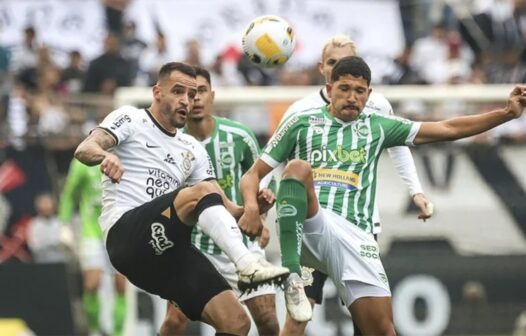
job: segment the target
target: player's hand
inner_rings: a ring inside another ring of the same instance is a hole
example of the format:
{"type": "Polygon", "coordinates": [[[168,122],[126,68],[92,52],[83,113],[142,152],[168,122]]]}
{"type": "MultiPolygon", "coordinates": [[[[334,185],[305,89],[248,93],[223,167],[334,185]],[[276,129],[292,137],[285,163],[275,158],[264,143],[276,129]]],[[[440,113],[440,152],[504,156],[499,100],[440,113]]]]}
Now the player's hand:
{"type": "Polygon", "coordinates": [[[506,109],[510,115],[514,118],[519,118],[522,114],[525,107],[526,109],[526,86],[522,85],[517,85],[511,92],[508,98],[507,105],[506,109]]]}
{"type": "Polygon", "coordinates": [[[432,217],[434,211],[434,207],[433,205],[426,197],[423,193],[418,193],[413,196],[413,201],[416,206],[420,209],[420,212],[418,216],[418,219],[422,219],[424,222],[428,219],[432,217]]]}
{"type": "Polygon", "coordinates": [[[274,204],[276,199],[275,195],[271,190],[267,188],[264,188],[259,191],[257,198],[258,200],[258,205],[260,214],[263,214],[270,210],[274,204]]]}
{"type": "Polygon", "coordinates": [[[103,173],[110,178],[113,183],[119,183],[124,172],[123,168],[119,159],[115,154],[108,153],[101,163],[100,168],[103,173]]]}
{"type": "Polygon", "coordinates": [[[263,224],[263,228],[262,229],[261,234],[258,239],[258,242],[261,248],[265,248],[268,244],[270,240],[270,231],[267,225],[263,224]]]}
{"type": "Polygon", "coordinates": [[[242,232],[249,236],[249,237],[254,238],[260,235],[263,228],[263,224],[261,218],[259,214],[259,209],[253,208],[249,208],[245,206],[245,209],[243,214],[238,221],[238,224],[242,232]]]}
{"type": "Polygon", "coordinates": [[[62,224],[60,227],[59,238],[60,244],[61,244],[66,247],[73,251],[74,251],[75,241],[74,235],[72,230],[70,226],[66,224],[62,224]]]}

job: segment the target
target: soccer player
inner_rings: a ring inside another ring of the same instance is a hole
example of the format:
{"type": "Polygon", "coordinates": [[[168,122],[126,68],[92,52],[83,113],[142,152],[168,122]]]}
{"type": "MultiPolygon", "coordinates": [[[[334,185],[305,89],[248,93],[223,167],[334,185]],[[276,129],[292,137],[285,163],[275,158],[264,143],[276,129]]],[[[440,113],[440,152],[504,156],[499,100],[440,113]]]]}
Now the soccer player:
{"type": "MultiPolygon", "coordinates": [[[[478,134],[520,116],[526,104],[526,86],[516,86],[512,91],[504,108],[478,115],[464,116],[436,122],[416,122],[396,117],[362,113],[371,92],[370,84],[371,74],[368,66],[359,56],[343,57],[334,65],[329,82],[326,86],[330,101],[329,105],[294,114],[283,122],[265,147],[263,154],[242,178],[241,186],[245,208],[238,225],[249,235],[255,235],[262,229],[255,221],[258,217],[257,193],[260,180],[281,162],[289,160],[283,172],[277,199],[277,209],[283,265],[297,275],[300,271],[300,254],[302,264],[319,270],[328,275],[334,283],[338,293],[363,333],[369,335],[394,335],[390,288],[380,258],[378,245],[372,233],[376,183],[376,167],[382,150],[390,147],[456,140],[478,134]]],[[[287,308],[292,317],[308,318],[311,313],[309,304],[305,305],[290,300],[299,297],[286,291],[287,308]]],[[[303,287],[288,286],[297,292],[303,291],[303,287]]]]}
{"type": "Polygon", "coordinates": [[[99,166],[88,167],[74,158],[70,164],[69,171],[61,197],[59,209],[59,217],[62,223],[66,224],[71,222],[78,199],[81,225],[80,258],[80,262],[83,274],[83,303],[87,316],[89,333],[100,333],[100,299],[98,293],[102,275],[104,271],[114,271],[115,290],[116,294],[113,307],[113,335],[122,335],[126,313],[125,286],[126,280],[124,276],[113,269],[104,246],[102,232],[99,226],[98,221],[101,211],[101,181],[102,175],[99,166]]]}
{"type": "MultiPolygon", "coordinates": [[[[416,170],[415,164],[409,148],[402,146],[387,149],[389,154],[401,178],[407,185],[414,204],[420,209],[419,219],[427,220],[432,214],[428,206],[429,202],[423,192],[416,170]]],[[[330,80],[330,77],[334,64],[343,57],[356,55],[356,45],[347,35],[334,35],[327,41],[322,50],[321,58],[318,64],[319,70],[327,84],[330,80]]],[[[288,109],[282,119],[286,119],[292,115],[309,109],[320,108],[329,103],[330,99],[327,94],[326,88],[322,86],[320,90],[293,103],[288,109]]],[[[328,276],[316,270],[312,273],[313,283],[305,288],[306,295],[312,307],[316,304],[321,304],[323,296],[323,286],[328,276]]],[[[385,97],[381,93],[372,92],[364,108],[364,113],[378,113],[386,115],[393,115],[393,109],[385,97]]],[[[299,322],[292,319],[288,314],[282,333],[284,335],[302,335],[308,322],[299,322]]],[[[380,218],[377,203],[374,207],[372,232],[376,237],[381,231],[380,218]]]]}
{"type": "MultiPolygon", "coordinates": [[[[213,116],[213,105],[215,92],[213,91],[209,71],[199,67],[194,67],[197,75],[197,93],[194,100],[194,107],[189,115],[185,128],[185,133],[192,135],[204,146],[212,161],[218,182],[228,198],[240,206],[242,202],[239,184],[241,177],[252,165],[260,154],[260,148],[252,130],[240,123],[224,118],[213,116]]],[[[244,303],[252,315],[260,335],[279,335],[279,328],[275,306],[275,288],[271,286],[263,286],[249,293],[242,293],[237,287],[238,279],[234,265],[209,236],[203,232],[197,223],[192,232],[192,242],[212,263],[223,276],[234,290],[240,301],[244,303]]],[[[185,316],[172,305],[169,305],[166,317],[161,328],[161,336],[182,334],[185,328],[185,316]]],[[[266,245],[268,241],[268,230],[265,226],[263,235],[259,241],[251,241],[244,234],[242,238],[251,251],[265,257],[265,252],[260,245],[266,245]]]]}
{"type": "MultiPolygon", "coordinates": [[[[194,224],[198,221],[203,231],[213,239],[235,264],[240,282],[251,289],[265,283],[280,282],[288,273],[288,269],[270,264],[262,258],[250,252],[242,242],[240,231],[235,219],[242,215],[243,209],[228,200],[215,180],[215,175],[206,151],[195,138],[178,131],[185,123],[197,92],[196,75],[193,67],[179,62],[166,63],[160,70],[158,81],[152,88],[153,103],[146,109],[124,106],[110,113],[76,149],[75,158],[87,165],[100,165],[104,174],[103,181],[102,213],[99,222],[103,231],[107,250],[113,266],[139,288],[168,300],[177,305],[188,318],[205,322],[215,328],[218,333],[239,335],[248,333],[251,322],[228,284],[204,255],[191,244],[190,236],[194,224]]],[[[272,203],[259,196],[261,209],[266,212],[272,203]]]]}

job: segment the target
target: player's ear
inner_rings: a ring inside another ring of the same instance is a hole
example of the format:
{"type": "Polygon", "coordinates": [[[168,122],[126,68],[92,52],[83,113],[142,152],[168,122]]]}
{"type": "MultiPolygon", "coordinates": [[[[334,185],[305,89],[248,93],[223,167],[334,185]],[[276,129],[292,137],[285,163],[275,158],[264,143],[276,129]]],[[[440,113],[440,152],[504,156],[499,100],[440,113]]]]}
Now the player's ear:
{"type": "Polygon", "coordinates": [[[211,92],[211,98],[212,104],[214,102],[215,98],[215,92],[213,89],[211,92]]]}
{"type": "Polygon", "coordinates": [[[325,87],[326,85],[326,88],[327,94],[329,98],[331,97],[332,87],[333,89],[333,84],[331,83],[326,83],[325,87]]]}
{"type": "Polygon", "coordinates": [[[161,90],[159,85],[157,84],[152,87],[152,91],[154,99],[158,101],[160,98],[160,94],[161,94],[160,92],[161,90]]]}
{"type": "Polygon", "coordinates": [[[318,61],[318,69],[321,75],[325,78],[325,75],[323,71],[323,63],[320,59],[320,61],[318,61]]]}

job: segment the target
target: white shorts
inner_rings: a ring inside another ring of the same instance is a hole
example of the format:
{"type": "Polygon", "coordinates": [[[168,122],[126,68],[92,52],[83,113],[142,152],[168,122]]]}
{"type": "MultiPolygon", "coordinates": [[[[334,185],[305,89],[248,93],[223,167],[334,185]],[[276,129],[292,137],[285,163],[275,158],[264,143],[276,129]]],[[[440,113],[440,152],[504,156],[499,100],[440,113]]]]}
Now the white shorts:
{"type": "MultiPolygon", "coordinates": [[[[264,285],[253,291],[242,295],[237,286],[238,278],[234,264],[224,253],[216,255],[205,253],[203,253],[211,262],[232,288],[238,297],[240,302],[242,302],[255,297],[270,294],[275,294],[276,292],[275,286],[269,285],[264,285]]],[[[259,254],[265,257],[265,252],[256,241],[249,246],[249,250],[253,253],[259,254]]]]}
{"type": "Polygon", "coordinates": [[[340,216],[320,207],[320,211],[312,218],[306,220],[304,224],[304,234],[301,261],[302,265],[314,268],[327,274],[333,281],[340,297],[347,307],[359,298],[368,296],[379,297],[391,296],[387,277],[380,258],[379,247],[372,234],[367,233],[340,216]]]}
{"type": "Polygon", "coordinates": [[[80,259],[80,263],[82,270],[100,270],[107,271],[116,272],[111,263],[107,252],[102,239],[94,238],[82,238],[80,242],[80,248],[79,253],[80,259]]]}

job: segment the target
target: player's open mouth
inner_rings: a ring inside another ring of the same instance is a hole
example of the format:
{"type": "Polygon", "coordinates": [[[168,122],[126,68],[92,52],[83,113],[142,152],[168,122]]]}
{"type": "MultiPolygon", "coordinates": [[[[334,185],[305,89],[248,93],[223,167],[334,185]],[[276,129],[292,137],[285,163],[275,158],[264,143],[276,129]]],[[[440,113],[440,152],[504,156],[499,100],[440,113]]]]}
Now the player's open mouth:
{"type": "Polygon", "coordinates": [[[187,115],[188,114],[186,109],[180,109],[176,110],[176,112],[178,115],[186,117],[187,115]]]}

